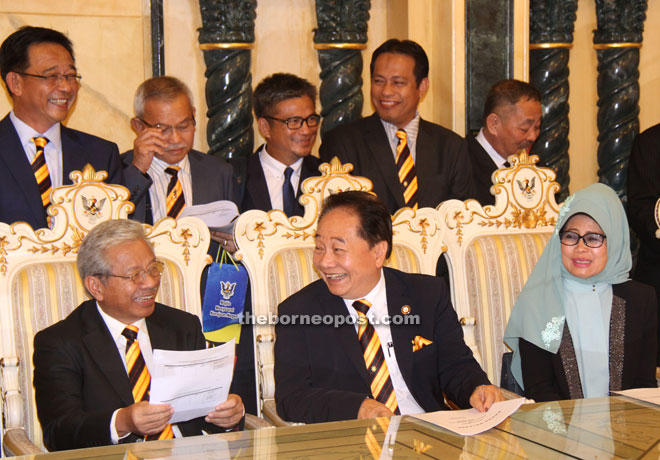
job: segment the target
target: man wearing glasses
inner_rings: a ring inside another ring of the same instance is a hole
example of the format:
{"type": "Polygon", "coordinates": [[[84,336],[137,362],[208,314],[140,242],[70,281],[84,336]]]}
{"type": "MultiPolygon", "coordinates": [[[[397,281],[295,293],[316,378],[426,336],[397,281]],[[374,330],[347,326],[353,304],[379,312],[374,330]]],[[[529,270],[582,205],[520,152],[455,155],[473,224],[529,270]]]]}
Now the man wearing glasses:
{"type": "Polygon", "coordinates": [[[48,227],[46,210],[50,204],[49,194],[52,188],[70,183],[69,173],[74,170],[81,170],[88,162],[98,171],[103,170],[108,172],[107,182],[125,184],[117,145],[97,137],[68,128],[61,124],[68,115],[77,95],[81,78],[76,69],[72,42],[60,32],[46,28],[25,26],[8,36],[0,47],[0,72],[11,98],[13,109],[0,123],[0,221],[8,223],[25,221],[35,228],[48,227]]]}
{"type": "Polygon", "coordinates": [[[34,340],[34,383],[37,412],[42,427],[44,443],[50,451],[186,436],[202,435],[202,431],[215,433],[239,428],[245,413],[240,396],[231,394],[204,417],[169,425],[173,410],[168,404],[149,404],[150,372],[154,349],[188,351],[206,348],[199,317],[155,302],[164,265],[157,260],[140,223],[125,219],[104,221],[90,231],[81,244],[77,260],[77,267],[85,288],[92,298],[79,306],[65,319],[37,333],[34,340]]]}
{"type": "Polygon", "coordinates": [[[316,88],[306,80],[291,74],[277,73],[264,79],[254,90],[254,109],[259,130],[266,141],[255,153],[246,159],[240,159],[233,162],[240,188],[240,206],[241,212],[252,209],[268,210],[277,209],[284,211],[289,217],[303,215],[303,208],[298,202],[301,184],[306,178],[319,175],[317,158],[310,155],[315,140],[321,117],[315,112],[316,88]]]}
{"type": "MultiPolygon", "coordinates": [[[[185,205],[204,204],[220,200],[236,201],[231,166],[220,158],[204,154],[193,149],[195,130],[195,110],[191,92],[185,84],[174,77],[164,76],[148,79],[139,86],[134,97],[134,108],[135,116],[131,121],[131,126],[137,134],[134,144],[134,149],[122,154],[126,179],[135,208],[132,219],[151,224],[166,216],[177,218],[185,205]]],[[[224,247],[231,244],[231,236],[214,231],[212,237],[224,247]]]]}

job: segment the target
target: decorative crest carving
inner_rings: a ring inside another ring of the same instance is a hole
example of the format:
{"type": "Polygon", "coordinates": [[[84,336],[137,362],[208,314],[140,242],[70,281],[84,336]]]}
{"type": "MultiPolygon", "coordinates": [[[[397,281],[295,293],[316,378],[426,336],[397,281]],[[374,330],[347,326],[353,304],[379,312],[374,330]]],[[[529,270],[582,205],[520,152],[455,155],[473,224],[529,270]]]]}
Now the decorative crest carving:
{"type": "Polygon", "coordinates": [[[370,0],[316,0],[316,10],[318,27],[314,31],[314,43],[366,43],[370,4],[370,0]]]}
{"type": "Polygon", "coordinates": [[[202,19],[202,26],[199,30],[200,34],[199,39],[199,43],[223,43],[240,42],[238,43],[254,42],[254,24],[256,17],[255,11],[257,4],[257,0],[200,0],[200,8],[202,19]]]}
{"type": "Polygon", "coordinates": [[[603,43],[642,43],[643,26],[646,18],[647,0],[596,0],[597,28],[594,32],[594,43],[598,44],[603,43]]]}
{"type": "Polygon", "coordinates": [[[577,0],[535,0],[530,3],[530,43],[573,43],[574,23],[576,19],[577,0]]]}

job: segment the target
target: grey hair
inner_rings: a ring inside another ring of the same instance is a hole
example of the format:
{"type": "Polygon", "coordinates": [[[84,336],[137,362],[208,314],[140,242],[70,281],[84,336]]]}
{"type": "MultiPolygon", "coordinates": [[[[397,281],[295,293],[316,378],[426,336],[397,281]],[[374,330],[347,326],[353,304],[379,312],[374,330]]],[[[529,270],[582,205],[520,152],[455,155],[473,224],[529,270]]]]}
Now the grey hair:
{"type": "Polygon", "coordinates": [[[99,224],[92,229],[83,240],[78,252],[77,261],[77,265],[78,271],[83,282],[87,276],[92,276],[100,274],[107,274],[111,273],[112,268],[106,256],[106,251],[110,248],[129,241],[142,240],[146,242],[151,249],[151,244],[147,241],[145,232],[142,224],[132,220],[124,219],[112,219],[99,224]]]}
{"type": "Polygon", "coordinates": [[[144,118],[144,107],[147,100],[153,99],[163,101],[172,101],[181,95],[187,95],[191,107],[194,106],[192,93],[188,86],[180,80],[174,77],[168,76],[160,76],[146,80],[137,88],[134,98],[134,112],[136,117],[140,118],[144,118]]]}

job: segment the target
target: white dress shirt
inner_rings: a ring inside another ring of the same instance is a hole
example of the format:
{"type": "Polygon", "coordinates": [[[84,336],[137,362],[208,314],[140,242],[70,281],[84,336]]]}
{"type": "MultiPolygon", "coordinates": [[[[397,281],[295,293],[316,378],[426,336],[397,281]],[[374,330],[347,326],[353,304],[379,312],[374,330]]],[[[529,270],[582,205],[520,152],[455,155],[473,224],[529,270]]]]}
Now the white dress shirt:
{"type": "MultiPolygon", "coordinates": [[[[128,371],[126,367],[126,355],[127,338],[121,334],[127,325],[106,314],[97,303],[97,308],[116,345],[123,364],[128,376],[128,371]]],[[[153,352],[146,322],[143,318],[131,324],[138,328],[137,340],[148,371],[151,376],[153,359],[153,352]]],[[[111,443],[116,444],[122,439],[130,435],[129,433],[121,437],[118,436],[116,425],[116,418],[117,414],[120,409],[116,409],[113,414],[110,423],[111,443]]],[[[182,437],[181,433],[177,425],[173,423],[172,428],[175,437],[182,437]]]]}
{"type": "MultiPolygon", "coordinates": [[[[394,350],[391,331],[389,324],[384,324],[383,318],[389,315],[388,310],[385,279],[382,269],[380,279],[376,286],[366,296],[361,298],[368,300],[372,305],[367,312],[367,317],[373,326],[380,341],[384,356],[395,392],[399,409],[402,415],[424,413],[424,409],[419,405],[409,390],[398,365],[397,359],[394,350]]],[[[343,299],[345,303],[349,313],[354,320],[355,327],[357,332],[359,326],[357,321],[358,315],[352,304],[356,300],[361,299],[343,299]]]]}
{"type": "MultiPolygon", "coordinates": [[[[414,162],[416,164],[416,140],[418,135],[420,118],[419,113],[416,112],[415,116],[404,129],[406,132],[407,138],[407,144],[414,162]]],[[[380,119],[383,125],[394,156],[395,161],[396,163],[397,147],[399,140],[396,136],[396,132],[400,129],[395,125],[380,119]]]]}
{"type": "Polygon", "coordinates": [[[293,170],[290,181],[296,194],[299,186],[302,165],[303,161],[302,157],[289,166],[282,163],[271,156],[267,151],[267,146],[265,146],[258,152],[259,158],[266,181],[270,198],[272,209],[276,209],[283,210],[283,199],[282,188],[285,177],[284,172],[287,167],[291,167],[293,170]]]}
{"type": "Polygon", "coordinates": [[[51,182],[52,187],[60,187],[63,183],[62,172],[63,170],[61,132],[61,128],[60,123],[53,124],[48,130],[43,133],[38,132],[18,118],[12,110],[9,115],[12,122],[17,132],[29,163],[32,163],[36,155],[36,147],[32,139],[35,137],[46,137],[49,141],[44,150],[44,154],[51,182]]]}
{"type": "Polygon", "coordinates": [[[488,154],[493,161],[497,167],[497,169],[503,168],[505,163],[507,160],[497,153],[497,152],[487,140],[483,133],[483,127],[475,138],[488,154]]]}
{"type": "Polygon", "coordinates": [[[166,207],[167,189],[172,176],[164,170],[172,166],[177,166],[181,168],[177,175],[182,185],[185,202],[189,206],[193,204],[193,200],[191,170],[188,155],[186,155],[178,164],[171,165],[155,157],[153,159],[147,173],[152,179],[153,183],[149,190],[152,208],[153,223],[166,216],[166,207]]]}

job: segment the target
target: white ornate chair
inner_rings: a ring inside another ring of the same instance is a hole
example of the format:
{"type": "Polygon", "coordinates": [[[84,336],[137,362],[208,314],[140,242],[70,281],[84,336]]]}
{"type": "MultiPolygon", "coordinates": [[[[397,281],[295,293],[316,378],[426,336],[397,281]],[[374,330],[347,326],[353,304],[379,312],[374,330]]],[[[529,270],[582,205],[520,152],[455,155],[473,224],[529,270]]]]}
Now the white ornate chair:
{"type": "MultiPolygon", "coordinates": [[[[121,186],[105,184],[106,172],[96,172],[89,165],[81,172],[75,171],[70,174],[74,185],[55,188],[52,192],[49,213],[54,219],[53,229],[33,229],[26,223],[0,224],[0,377],[2,412],[4,420],[4,451],[12,455],[42,451],[42,433],[36,414],[32,383],[32,365],[33,337],[36,332],[64,318],[87,297],[75,267],[77,252],[82,239],[97,223],[110,219],[126,218],[134,207],[128,200],[129,191],[121,186]]],[[[211,261],[206,252],[210,241],[209,229],[197,218],[182,218],[177,221],[166,217],[152,226],[145,226],[149,240],[153,243],[156,254],[166,264],[157,301],[201,316],[199,280],[203,269],[211,261]]]]}
{"type": "MultiPolygon", "coordinates": [[[[258,210],[247,211],[239,217],[234,230],[234,236],[238,249],[237,256],[244,264],[251,280],[252,307],[255,318],[264,320],[254,322],[256,383],[259,395],[257,404],[261,414],[276,424],[286,424],[276,414],[274,402],[274,380],[273,376],[275,329],[272,319],[277,315],[277,306],[285,299],[319,277],[312,265],[315,231],[323,200],[330,194],[350,190],[372,191],[371,181],[363,177],[351,176],[352,164],[342,165],[335,157],[331,162],[320,165],[321,176],[306,179],[302,186],[303,194],[300,199],[305,209],[305,216],[288,219],[282,211],[276,210],[265,212],[258,210]]],[[[388,262],[389,266],[408,272],[435,274],[435,261],[442,251],[442,240],[439,236],[440,224],[437,213],[432,207],[416,211],[405,207],[393,217],[394,242],[392,255],[388,262]]]]}
{"type": "Polygon", "coordinates": [[[545,246],[554,229],[559,209],[554,197],[559,188],[553,170],[536,166],[539,157],[522,153],[508,157],[511,167],[498,170],[493,173],[493,185],[490,190],[496,197],[496,204],[482,207],[476,200],[448,200],[438,207],[445,241],[452,288],[452,301],[464,328],[474,324],[474,338],[466,331],[466,341],[493,383],[499,386],[502,356],[507,349],[503,341],[503,335],[513,304],[545,246]]]}

